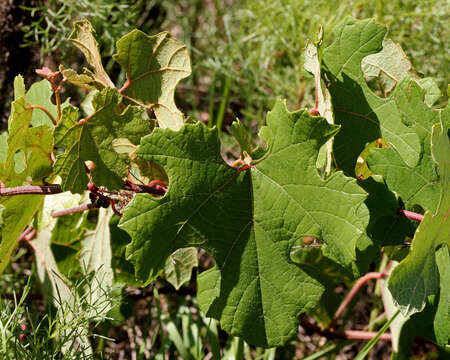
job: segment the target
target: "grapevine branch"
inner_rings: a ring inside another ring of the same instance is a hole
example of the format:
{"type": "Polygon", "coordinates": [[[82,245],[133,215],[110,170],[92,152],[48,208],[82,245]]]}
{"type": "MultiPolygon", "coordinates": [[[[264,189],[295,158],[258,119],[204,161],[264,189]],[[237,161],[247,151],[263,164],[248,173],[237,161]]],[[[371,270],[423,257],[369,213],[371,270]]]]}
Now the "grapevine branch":
{"type": "Polygon", "coordinates": [[[371,272],[358,279],[351,290],[346,297],[339,307],[334,316],[328,327],[329,328],[333,328],[338,318],[343,314],[350,303],[356,294],[364,284],[370,280],[375,279],[380,279],[389,275],[390,267],[392,263],[390,263],[383,272],[371,272]]]}
{"type": "Polygon", "coordinates": [[[95,204],[91,203],[87,203],[89,204],[85,204],[81,205],[71,208],[55,211],[54,210],[51,214],[52,217],[59,217],[67,215],[78,212],[80,212],[96,208],[95,204]]]}
{"type": "Polygon", "coordinates": [[[408,218],[414,220],[418,221],[422,221],[424,217],[424,215],[420,214],[410,211],[399,209],[397,213],[400,216],[408,218]]]}
{"type": "MultiPolygon", "coordinates": [[[[342,339],[361,340],[369,340],[377,336],[378,332],[374,332],[355,330],[350,330],[338,331],[332,328],[323,329],[319,326],[310,322],[305,316],[302,316],[300,320],[300,324],[302,328],[309,333],[316,333],[329,339],[334,338],[342,339]]],[[[387,333],[381,335],[380,340],[387,341],[392,341],[392,335],[387,333]]]]}
{"type": "Polygon", "coordinates": [[[49,111],[43,107],[39,105],[35,104],[33,105],[29,105],[31,106],[26,107],[26,110],[31,109],[38,109],[44,112],[50,119],[54,125],[57,125],[57,121],[49,111]]]}
{"type": "Polygon", "coordinates": [[[10,188],[0,187],[0,197],[5,196],[22,195],[29,194],[44,195],[48,195],[57,194],[63,192],[62,187],[58,184],[51,184],[49,185],[29,185],[21,186],[10,188]]]}

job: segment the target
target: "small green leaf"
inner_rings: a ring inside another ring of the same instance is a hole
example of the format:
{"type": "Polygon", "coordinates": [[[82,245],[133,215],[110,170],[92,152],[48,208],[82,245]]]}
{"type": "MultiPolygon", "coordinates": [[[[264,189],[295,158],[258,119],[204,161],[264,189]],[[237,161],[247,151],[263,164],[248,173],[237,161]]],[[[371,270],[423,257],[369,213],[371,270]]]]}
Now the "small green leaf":
{"type": "Polygon", "coordinates": [[[424,101],[429,107],[433,106],[440,98],[442,94],[436,82],[433,78],[428,77],[426,78],[418,79],[416,80],[421,87],[425,92],[425,96],[424,101]]]}
{"type": "Polygon", "coordinates": [[[138,30],[134,30],[117,41],[117,53],[113,58],[126,70],[127,80],[120,91],[122,95],[133,101],[154,111],[160,127],[178,130],[182,127],[184,120],[182,112],[177,108],[174,99],[174,92],[179,81],[187,77],[191,72],[190,60],[185,44],[175,39],[167,32],[160,33],[154,36],[149,36],[138,30]]]}
{"type": "Polygon", "coordinates": [[[197,249],[192,247],[187,248],[177,249],[174,253],[170,255],[166,262],[164,269],[164,275],[167,281],[174,286],[177,291],[180,287],[191,279],[192,269],[198,266],[198,256],[197,249]]]}
{"type": "Polygon", "coordinates": [[[90,72],[86,71],[88,69],[85,69],[85,73],[79,74],[73,69],[65,69],[61,64],[59,70],[61,72],[66,82],[70,83],[76,86],[89,90],[94,90],[97,88],[101,89],[104,86],[98,86],[90,72]]]}
{"type": "Polygon", "coordinates": [[[338,131],[338,127],[328,124],[324,118],[311,116],[307,111],[288,112],[284,102],[278,101],[267,117],[268,126],[261,132],[268,145],[267,157],[244,172],[230,167],[221,158],[217,128],[209,129],[200,124],[186,125],[179,131],[156,128],[151,135],[144,137],[137,152],[138,156],[162,166],[168,174],[170,183],[168,191],[164,197],[157,199],[139,193],[126,208],[119,224],[131,235],[132,241],[127,248],[127,257],[135,266],[137,278],[148,283],[156,277],[164,267],[167,259],[176,249],[191,246],[203,247],[214,257],[221,274],[220,294],[211,304],[208,315],[220,319],[222,327],[233,335],[242,337],[250,343],[269,347],[283,344],[297,331],[298,315],[316,305],[323,290],[322,286],[314,277],[314,270],[306,264],[296,265],[290,259],[290,248],[304,236],[315,236],[323,240],[323,253],[351,269],[356,257],[355,243],[366,240],[365,227],[368,221],[368,213],[363,203],[366,196],[355,180],[336,172],[324,181],[318,174],[315,165],[319,148],[338,131]]]}
{"type": "Polygon", "coordinates": [[[24,181],[32,181],[37,183],[50,174],[52,163],[51,153],[53,148],[53,141],[51,133],[51,129],[47,126],[38,126],[30,127],[32,119],[33,113],[41,110],[29,108],[25,99],[23,97],[13,102],[11,115],[8,124],[8,131],[9,133],[7,141],[8,146],[6,160],[0,164],[0,179],[6,186],[13,186],[22,185],[24,181]],[[20,159],[21,165],[16,167],[17,154],[21,154],[20,159]],[[22,167],[24,170],[17,172],[22,167]]]}
{"type": "Polygon", "coordinates": [[[241,155],[244,151],[251,155],[253,150],[253,147],[247,130],[243,124],[238,119],[232,123],[230,127],[230,130],[235,139],[237,140],[240,146],[241,150],[241,155]]]}
{"type": "Polygon", "coordinates": [[[87,61],[93,70],[92,77],[96,83],[102,87],[114,87],[113,83],[105,71],[102,64],[97,42],[93,35],[94,29],[88,20],[81,20],[73,23],[73,31],[68,39],[71,42],[82,51],[87,61]]]}
{"type": "Polygon", "coordinates": [[[141,137],[150,132],[148,120],[143,119],[142,110],[135,106],[129,106],[124,109],[121,98],[116,89],[106,88],[94,95],[93,102],[94,112],[87,118],[78,122],[78,109],[70,106],[63,109],[62,120],[55,129],[54,135],[56,147],[62,147],[66,150],[57,157],[54,165],[55,173],[61,176],[63,189],[79,193],[85,190],[88,180],[84,167],[85,161],[94,161],[95,167],[91,172],[94,183],[113,189],[121,188],[122,180],[126,176],[129,165],[130,159],[126,153],[119,153],[114,150],[113,141],[118,138],[127,138],[131,143],[138,144],[141,137]]]}
{"type": "Polygon", "coordinates": [[[37,195],[20,195],[16,196],[13,196],[1,198],[0,204],[3,208],[2,215],[3,226],[1,228],[0,257],[0,274],[2,273],[9,262],[12,252],[18,243],[18,239],[20,235],[30,223],[34,216],[40,209],[44,200],[43,196],[37,195]]]}
{"type": "Polygon", "coordinates": [[[393,270],[389,280],[389,288],[396,304],[405,316],[423,310],[428,296],[437,294],[439,290],[439,273],[436,261],[436,250],[444,243],[450,248],[450,144],[443,118],[440,124],[433,125],[432,142],[432,155],[434,160],[438,165],[441,178],[441,194],[436,213],[432,216],[431,211],[427,211],[415,234],[409,255],[393,270]]]}

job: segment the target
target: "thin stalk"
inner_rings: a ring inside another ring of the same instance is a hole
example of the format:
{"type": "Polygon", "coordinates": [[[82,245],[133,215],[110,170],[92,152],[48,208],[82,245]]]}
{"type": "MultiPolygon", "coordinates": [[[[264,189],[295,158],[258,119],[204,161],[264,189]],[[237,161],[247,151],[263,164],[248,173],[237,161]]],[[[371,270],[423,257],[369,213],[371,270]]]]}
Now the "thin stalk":
{"type": "Polygon", "coordinates": [[[223,91],[222,98],[220,103],[218,112],[216,120],[216,124],[219,134],[221,133],[222,126],[225,113],[226,106],[228,101],[228,96],[230,88],[231,82],[231,77],[226,77],[223,91]]]}
{"type": "Polygon", "coordinates": [[[28,185],[9,188],[0,187],[0,197],[5,196],[22,195],[27,194],[50,195],[64,192],[59,184],[51,184],[49,185],[28,185]]]}
{"type": "MultiPolygon", "coordinates": [[[[35,105],[30,105],[24,109],[27,109],[25,110],[34,109],[38,109],[44,112],[50,119],[54,125],[57,125],[58,122],[57,121],[48,110],[43,107],[39,105],[33,104],[35,105]]],[[[58,119],[60,118],[60,106],[59,108],[58,119]]]]}
{"type": "Polygon", "coordinates": [[[333,328],[338,318],[343,314],[350,303],[356,294],[362,286],[364,284],[368,281],[374,279],[379,279],[388,276],[390,265],[382,272],[371,272],[358,279],[353,287],[339,307],[334,316],[328,327],[329,328],[333,328]]]}
{"type": "Polygon", "coordinates": [[[86,204],[85,204],[70,208],[62,210],[54,211],[51,214],[52,217],[58,217],[67,215],[92,209],[93,208],[95,208],[94,204],[90,203],[86,204]]]}

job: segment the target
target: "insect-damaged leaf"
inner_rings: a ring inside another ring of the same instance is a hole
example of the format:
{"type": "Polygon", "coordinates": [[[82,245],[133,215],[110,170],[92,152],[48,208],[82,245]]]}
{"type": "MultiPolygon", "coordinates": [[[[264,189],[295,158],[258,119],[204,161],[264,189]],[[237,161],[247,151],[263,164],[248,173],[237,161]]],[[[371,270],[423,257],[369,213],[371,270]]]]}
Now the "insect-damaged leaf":
{"type": "Polygon", "coordinates": [[[379,138],[384,138],[391,142],[408,165],[413,166],[417,163],[420,157],[421,150],[419,138],[414,131],[402,123],[402,115],[395,103],[394,97],[383,99],[374,94],[367,84],[361,69],[361,62],[366,56],[379,52],[382,48],[382,42],[386,32],[386,27],[370,19],[358,21],[348,16],[335,30],[335,41],[323,51],[323,66],[329,82],[328,86],[335,114],[335,123],[343,126],[334,139],[333,152],[338,168],[343,170],[347,175],[355,176],[354,170],[358,157],[367,144],[379,138]]]}
{"type": "Polygon", "coordinates": [[[290,261],[290,249],[304,236],[316,236],[324,242],[324,253],[350,268],[356,256],[355,247],[357,240],[365,237],[364,230],[368,220],[367,211],[363,202],[366,196],[355,180],[336,172],[325,181],[319,176],[315,166],[318,151],[323,144],[337,132],[338,127],[327,123],[324,118],[310,116],[306,110],[289,113],[284,102],[278,101],[267,117],[268,126],[263,128],[261,135],[269,146],[266,157],[248,170],[240,171],[227,165],[221,157],[217,129],[208,129],[201,124],[185,125],[179,132],[158,128],[150,135],[142,139],[137,155],[164,167],[169,177],[169,190],[163,198],[157,199],[139,193],[125,210],[120,224],[133,238],[127,249],[128,259],[134,264],[137,278],[149,283],[159,274],[170,254],[178,248],[193,246],[203,247],[213,256],[221,273],[220,296],[212,300],[209,316],[220,319],[223,329],[253,344],[270,347],[283,344],[297,331],[298,315],[316,305],[323,290],[322,286],[314,277],[314,270],[305,264],[297,265],[290,261]]]}
{"type": "Polygon", "coordinates": [[[56,128],[54,134],[56,147],[63,147],[65,151],[58,156],[54,165],[55,173],[61,176],[63,189],[79,193],[85,190],[88,180],[84,167],[85,161],[92,161],[96,164],[91,174],[94,182],[112,189],[121,188],[122,180],[126,175],[130,160],[126,153],[117,153],[113,147],[113,140],[119,138],[125,138],[137,145],[141,137],[149,133],[149,122],[142,117],[142,109],[134,106],[129,106],[124,109],[121,98],[116,89],[106,88],[94,95],[93,102],[94,111],[88,118],[78,121],[78,109],[70,106],[63,109],[62,119],[56,128]]]}
{"type": "Polygon", "coordinates": [[[433,126],[432,143],[432,152],[433,158],[438,165],[441,176],[441,194],[436,214],[427,211],[415,234],[409,255],[393,270],[388,285],[394,300],[404,315],[409,315],[422,310],[425,306],[427,297],[438,293],[439,287],[439,273],[436,261],[436,251],[441,244],[446,244],[448,249],[450,245],[450,145],[446,126],[441,118],[441,123],[433,126]]]}
{"type": "Polygon", "coordinates": [[[134,30],[117,41],[118,52],[114,55],[114,59],[126,70],[127,79],[123,87],[120,91],[122,95],[154,111],[160,127],[176,130],[180,129],[184,122],[182,113],[176,106],[174,99],[175,89],[180,80],[186,78],[191,72],[190,59],[185,45],[172,37],[169,33],[163,32],[154,36],[149,36],[138,30],[134,30]]]}

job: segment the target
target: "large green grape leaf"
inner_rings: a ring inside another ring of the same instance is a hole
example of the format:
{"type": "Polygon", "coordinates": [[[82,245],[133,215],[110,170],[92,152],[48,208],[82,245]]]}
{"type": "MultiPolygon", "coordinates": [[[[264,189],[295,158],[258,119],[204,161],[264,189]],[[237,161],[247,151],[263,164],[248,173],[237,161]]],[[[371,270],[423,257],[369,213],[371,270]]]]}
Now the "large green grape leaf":
{"type": "Polygon", "coordinates": [[[397,86],[394,95],[395,102],[404,119],[408,124],[410,129],[414,131],[420,139],[421,149],[419,162],[414,166],[409,166],[394,147],[370,150],[367,160],[370,170],[383,176],[389,188],[400,196],[407,208],[411,208],[415,205],[419,205],[426,210],[435,211],[439,200],[439,176],[436,170],[436,166],[431,157],[431,131],[433,124],[439,122],[439,116],[443,111],[433,111],[423,102],[425,93],[415,81],[407,78],[397,86]]]}
{"type": "Polygon", "coordinates": [[[116,89],[106,88],[94,95],[93,102],[94,112],[87,118],[78,121],[78,109],[70,106],[63,109],[62,120],[55,129],[54,135],[56,147],[62,147],[66,150],[57,156],[54,166],[55,173],[61,176],[63,189],[79,193],[85,190],[88,180],[84,166],[86,160],[95,162],[95,167],[91,174],[94,182],[112,189],[121,187],[123,179],[126,175],[130,160],[127,154],[118,154],[113,147],[113,140],[120,138],[127,138],[131,143],[138,144],[141,137],[149,133],[150,129],[148,121],[143,118],[142,109],[135,106],[129,106],[125,108],[121,101],[121,97],[116,89]]]}
{"type": "Polygon", "coordinates": [[[52,161],[51,154],[53,147],[53,139],[50,128],[44,125],[40,126],[31,126],[32,117],[34,112],[41,110],[34,108],[30,108],[24,97],[20,97],[12,103],[12,109],[8,124],[7,153],[5,161],[0,164],[0,180],[6,185],[11,187],[21,185],[26,181],[36,183],[50,174],[52,169],[52,161]]]}
{"type": "Polygon", "coordinates": [[[127,79],[121,90],[121,94],[137,103],[154,111],[160,127],[176,130],[180,129],[184,122],[182,113],[177,107],[174,100],[174,94],[177,84],[191,73],[190,61],[186,46],[181,42],[175,39],[166,31],[153,36],[149,36],[138,30],[134,30],[117,41],[117,53],[113,57],[126,71],[127,79]]]}
{"type": "Polygon", "coordinates": [[[396,304],[405,316],[422,310],[425,306],[427,297],[439,293],[439,273],[436,261],[436,250],[441,244],[445,244],[450,248],[450,143],[446,127],[442,118],[441,123],[433,125],[432,140],[432,154],[434,161],[438,164],[439,172],[441,176],[441,194],[437,210],[434,215],[429,211],[427,211],[414,236],[409,254],[393,271],[389,280],[389,288],[396,304]]]}
{"type": "Polygon", "coordinates": [[[379,138],[384,138],[391,142],[409,166],[414,166],[420,158],[421,149],[419,140],[414,131],[402,123],[402,115],[395,103],[394,96],[384,99],[379,97],[373,93],[366,83],[361,67],[362,60],[367,56],[379,52],[382,48],[382,42],[386,32],[386,27],[370,19],[359,21],[349,17],[336,27],[335,34],[335,41],[323,51],[323,64],[328,83],[328,89],[330,93],[335,116],[335,123],[343,125],[341,130],[334,139],[333,152],[338,168],[343,170],[347,175],[355,176],[354,168],[358,157],[367,144],[379,138]]]}
{"type": "Polygon", "coordinates": [[[275,346],[283,344],[297,331],[298,315],[316,305],[324,288],[314,277],[315,270],[306,264],[296,265],[290,259],[290,249],[305,236],[314,236],[324,241],[323,252],[350,269],[356,257],[356,242],[365,239],[365,227],[368,221],[368,213],[363,203],[366,195],[356,182],[339,172],[324,180],[318,174],[315,164],[319,148],[338,131],[338,126],[328,124],[323,117],[313,117],[305,110],[289,113],[283,101],[278,101],[267,117],[267,126],[262,129],[261,135],[268,145],[267,156],[244,172],[228,166],[221,157],[217,129],[208,129],[201,124],[186,125],[179,131],[158,128],[150,135],[143,138],[136,155],[163,166],[169,177],[169,190],[163,198],[157,199],[139,193],[126,208],[119,225],[131,235],[132,241],[127,248],[128,259],[134,264],[137,278],[149,283],[159,274],[170,254],[178,248],[196,246],[204,248],[215,258],[220,274],[220,296],[209,298],[213,302],[208,315],[221,320],[222,327],[233,335],[242,337],[250,343],[265,346],[275,346]]]}

